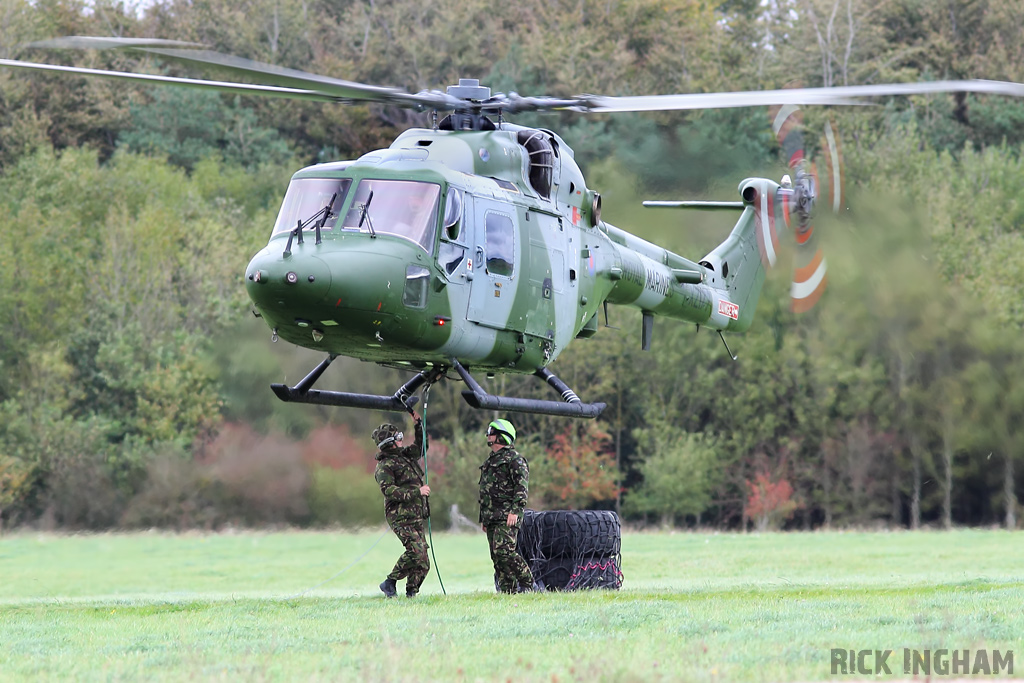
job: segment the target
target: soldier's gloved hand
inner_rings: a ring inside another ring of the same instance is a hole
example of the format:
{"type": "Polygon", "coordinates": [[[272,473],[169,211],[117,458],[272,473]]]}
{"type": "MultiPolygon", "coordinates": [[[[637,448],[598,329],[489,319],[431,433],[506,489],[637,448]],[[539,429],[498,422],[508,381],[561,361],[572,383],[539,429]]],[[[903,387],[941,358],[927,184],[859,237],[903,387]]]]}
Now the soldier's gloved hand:
{"type": "Polygon", "coordinates": [[[422,496],[429,496],[430,494],[430,487],[425,485],[419,488],[419,490],[422,496]]]}

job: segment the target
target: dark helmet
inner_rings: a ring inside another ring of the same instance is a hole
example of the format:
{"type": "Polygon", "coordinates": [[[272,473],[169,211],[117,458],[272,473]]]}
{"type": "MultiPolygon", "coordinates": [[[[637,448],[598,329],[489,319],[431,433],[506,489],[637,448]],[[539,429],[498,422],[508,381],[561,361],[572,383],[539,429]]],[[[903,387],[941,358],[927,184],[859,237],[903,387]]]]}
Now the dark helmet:
{"type": "Polygon", "coordinates": [[[488,426],[487,431],[487,435],[497,434],[505,445],[512,445],[516,438],[516,431],[513,425],[508,420],[498,419],[491,422],[488,426]]]}
{"type": "Polygon", "coordinates": [[[371,437],[378,447],[382,449],[394,445],[395,440],[399,438],[404,438],[403,434],[395,425],[388,423],[384,423],[373,431],[371,437]]]}

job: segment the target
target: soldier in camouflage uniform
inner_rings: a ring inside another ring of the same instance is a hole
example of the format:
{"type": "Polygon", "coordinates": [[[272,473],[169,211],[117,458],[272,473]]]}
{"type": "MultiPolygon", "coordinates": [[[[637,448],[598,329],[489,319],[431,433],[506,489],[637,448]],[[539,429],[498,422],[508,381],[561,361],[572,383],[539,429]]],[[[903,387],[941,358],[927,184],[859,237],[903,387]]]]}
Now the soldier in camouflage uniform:
{"type": "Polygon", "coordinates": [[[494,565],[498,591],[506,593],[523,592],[533,590],[533,577],[525,561],[516,551],[517,537],[527,503],[529,479],[529,469],[527,461],[512,446],[516,436],[515,429],[509,421],[501,419],[491,422],[487,431],[487,438],[491,451],[488,458],[481,467],[480,488],[480,521],[487,536],[492,561],[494,565]]]}
{"type": "Polygon", "coordinates": [[[396,597],[396,581],[407,577],[406,590],[407,597],[415,596],[429,571],[428,547],[425,536],[425,520],[429,513],[427,501],[431,489],[423,481],[424,473],[419,463],[425,441],[420,416],[414,413],[415,439],[412,445],[403,447],[404,434],[393,424],[383,424],[373,432],[372,437],[378,448],[375,478],[385,499],[385,513],[388,524],[405,547],[405,551],[380,587],[386,597],[396,597]]]}

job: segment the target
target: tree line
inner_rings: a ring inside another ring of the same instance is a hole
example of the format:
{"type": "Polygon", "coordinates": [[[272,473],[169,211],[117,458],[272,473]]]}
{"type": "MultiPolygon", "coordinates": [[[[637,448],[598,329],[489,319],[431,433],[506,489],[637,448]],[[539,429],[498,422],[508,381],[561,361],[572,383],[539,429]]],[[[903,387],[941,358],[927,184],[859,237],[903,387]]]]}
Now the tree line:
{"type": "MultiPolygon", "coordinates": [[[[369,432],[381,415],[277,402],[266,385],[304,373],[318,357],[271,343],[264,325],[251,317],[241,280],[244,264],[266,239],[290,173],[309,162],[352,157],[385,145],[405,127],[427,123],[421,116],[380,106],[331,106],[132,87],[96,79],[0,71],[0,321],[0,522],[77,528],[379,522],[369,432]]],[[[533,470],[533,503],[540,507],[613,507],[635,523],[743,528],[1019,524],[1023,349],[1021,345],[1024,201],[1020,152],[1024,105],[1001,98],[937,96],[895,100],[877,107],[806,111],[809,132],[830,116],[842,132],[849,210],[837,218],[819,217],[829,263],[829,291],[812,314],[796,317],[787,311],[785,266],[770,276],[752,331],[728,340],[740,358],[732,362],[715,334],[659,321],[651,352],[639,350],[639,316],[615,308],[595,338],[573,342],[555,368],[585,399],[610,405],[594,424],[531,416],[514,417],[533,470]]],[[[154,59],[117,51],[41,53],[26,44],[58,35],[118,35],[181,39],[242,56],[351,80],[419,90],[478,76],[493,89],[528,94],[643,94],[972,77],[1024,80],[1023,13],[1015,2],[967,0],[943,4],[871,0],[588,1],[462,2],[165,1],[138,10],[125,3],[0,0],[0,56],[185,75],[154,59]]],[[[739,110],[618,116],[525,115],[516,122],[556,129],[574,148],[591,186],[605,194],[607,220],[686,255],[698,257],[723,238],[730,226],[712,218],[643,213],[640,198],[729,194],[743,176],[784,173],[764,110],[739,110]]],[[[433,387],[427,409],[436,516],[454,504],[472,517],[486,416],[468,409],[453,382],[433,387]]],[[[323,379],[327,388],[384,393],[402,381],[396,372],[341,359],[323,379]]],[[[492,391],[545,396],[533,379],[498,377],[492,391]]]]}

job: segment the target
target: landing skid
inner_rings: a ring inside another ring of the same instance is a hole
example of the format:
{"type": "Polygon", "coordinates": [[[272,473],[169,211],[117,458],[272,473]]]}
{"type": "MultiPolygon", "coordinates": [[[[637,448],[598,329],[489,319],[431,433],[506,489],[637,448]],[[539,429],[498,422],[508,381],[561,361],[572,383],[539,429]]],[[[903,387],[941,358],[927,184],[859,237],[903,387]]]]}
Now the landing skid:
{"type": "MultiPolygon", "coordinates": [[[[282,384],[272,384],[271,388],[281,401],[358,408],[385,411],[410,412],[419,398],[412,395],[426,384],[432,384],[444,376],[445,367],[422,371],[407,382],[391,396],[315,390],[312,387],[334,359],[336,355],[330,355],[293,387],[282,384]]],[[[469,388],[462,392],[464,400],[475,409],[587,418],[596,418],[606,407],[606,403],[583,403],[565,383],[544,367],[533,373],[561,394],[562,401],[531,399],[491,395],[486,392],[463,365],[453,358],[452,366],[469,388]]]]}
{"type": "Polygon", "coordinates": [[[391,396],[315,390],[311,388],[337,356],[330,355],[297,384],[293,388],[283,384],[272,384],[271,388],[281,401],[290,402],[360,408],[385,411],[409,412],[419,399],[412,395],[424,384],[437,377],[434,371],[418,373],[391,396]]]}
{"type": "Polygon", "coordinates": [[[468,370],[453,358],[452,364],[469,388],[462,392],[464,400],[471,406],[478,409],[586,418],[596,418],[606,407],[606,403],[583,403],[573,391],[561,380],[545,368],[538,369],[534,374],[545,381],[561,394],[563,401],[557,401],[489,395],[471,375],[468,370]]]}

